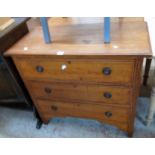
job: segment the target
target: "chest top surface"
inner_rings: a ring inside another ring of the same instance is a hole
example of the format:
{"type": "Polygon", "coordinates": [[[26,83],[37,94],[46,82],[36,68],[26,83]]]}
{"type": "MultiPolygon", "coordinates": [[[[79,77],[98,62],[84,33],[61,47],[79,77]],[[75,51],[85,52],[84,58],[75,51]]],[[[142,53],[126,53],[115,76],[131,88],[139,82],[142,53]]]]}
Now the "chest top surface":
{"type": "Polygon", "coordinates": [[[50,26],[50,32],[52,39],[52,43],[46,45],[43,38],[43,33],[41,27],[37,27],[31,32],[25,36],[13,46],[5,53],[6,56],[15,55],[91,55],[111,55],[131,55],[150,56],[152,55],[151,51],[149,38],[147,26],[145,22],[120,22],[116,23],[111,23],[111,44],[104,44],[103,32],[104,34],[103,24],[86,24],[76,25],[50,26]]]}

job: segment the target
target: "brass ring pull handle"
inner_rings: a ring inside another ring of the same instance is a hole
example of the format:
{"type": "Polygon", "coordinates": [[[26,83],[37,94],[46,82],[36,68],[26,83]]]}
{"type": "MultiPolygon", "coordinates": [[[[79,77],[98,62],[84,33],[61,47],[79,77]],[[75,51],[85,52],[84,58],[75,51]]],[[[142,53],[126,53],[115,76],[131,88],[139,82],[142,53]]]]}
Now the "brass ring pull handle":
{"type": "Polygon", "coordinates": [[[112,94],[109,92],[105,92],[104,95],[104,97],[108,99],[112,98],[112,94]]]}
{"type": "Polygon", "coordinates": [[[44,71],[44,68],[41,66],[36,66],[36,71],[40,73],[44,71]]]}
{"type": "Polygon", "coordinates": [[[112,112],[107,111],[106,113],[105,111],[105,116],[109,118],[112,116],[112,112]]]}
{"type": "Polygon", "coordinates": [[[51,110],[56,111],[59,109],[55,106],[53,104],[51,107],[51,110]]]}
{"type": "Polygon", "coordinates": [[[110,67],[105,67],[105,69],[104,67],[102,71],[104,75],[110,75],[112,71],[110,67]]]}
{"type": "Polygon", "coordinates": [[[47,87],[43,90],[48,94],[50,94],[52,91],[52,89],[47,87]]]}

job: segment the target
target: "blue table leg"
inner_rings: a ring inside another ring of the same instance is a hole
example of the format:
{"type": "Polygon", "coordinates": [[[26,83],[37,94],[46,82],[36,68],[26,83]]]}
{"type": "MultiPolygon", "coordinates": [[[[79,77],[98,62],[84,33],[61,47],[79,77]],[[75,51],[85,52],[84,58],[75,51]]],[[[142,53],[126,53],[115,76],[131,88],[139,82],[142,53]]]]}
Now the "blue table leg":
{"type": "Polygon", "coordinates": [[[110,43],[110,17],[104,17],[104,42],[106,43],[110,43]]]}
{"type": "Polygon", "coordinates": [[[44,37],[45,43],[51,43],[50,33],[49,32],[48,23],[46,17],[41,17],[40,19],[42,26],[43,33],[44,37]]]}

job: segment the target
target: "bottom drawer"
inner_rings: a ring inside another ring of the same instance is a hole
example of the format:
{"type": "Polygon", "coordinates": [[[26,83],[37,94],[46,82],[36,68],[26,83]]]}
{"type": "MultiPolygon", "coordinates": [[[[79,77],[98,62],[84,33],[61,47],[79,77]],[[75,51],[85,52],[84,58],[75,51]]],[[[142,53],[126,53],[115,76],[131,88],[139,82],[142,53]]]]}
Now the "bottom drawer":
{"type": "Polygon", "coordinates": [[[128,123],[128,109],[126,108],[115,108],[117,107],[99,105],[93,104],[83,104],[77,103],[59,102],[43,100],[38,100],[37,105],[39,111],[44,118],[48,119],[54,117],[63,117],[67,116],[74,117],[88,118],[97,119],[101,121],[112,122],[128,123]]]}

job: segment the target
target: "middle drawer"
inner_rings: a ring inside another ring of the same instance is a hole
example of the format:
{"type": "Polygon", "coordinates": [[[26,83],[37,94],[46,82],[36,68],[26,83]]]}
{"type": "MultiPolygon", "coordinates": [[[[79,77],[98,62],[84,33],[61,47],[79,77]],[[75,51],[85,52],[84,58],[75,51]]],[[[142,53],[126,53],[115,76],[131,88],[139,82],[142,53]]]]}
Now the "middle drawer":
{"type": "Polygon", "coordinates": [[[130,88],[114,86],[94,85],[75,84],[59,83],[45,82],[29,81],[29,84],[30,88],[35,96],[35,98],[62,101],[66,100],[71,101],[81,101],[96,102],[110,104],[129,104],[130,100],[131,93],[131,89],[130,88]]]}

